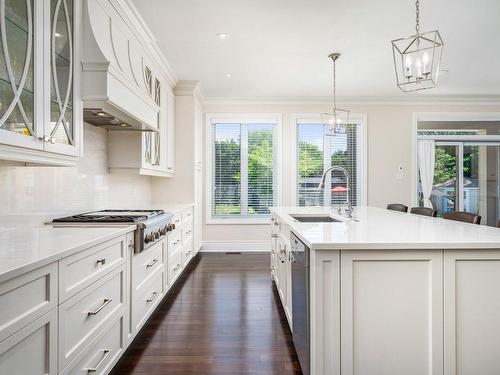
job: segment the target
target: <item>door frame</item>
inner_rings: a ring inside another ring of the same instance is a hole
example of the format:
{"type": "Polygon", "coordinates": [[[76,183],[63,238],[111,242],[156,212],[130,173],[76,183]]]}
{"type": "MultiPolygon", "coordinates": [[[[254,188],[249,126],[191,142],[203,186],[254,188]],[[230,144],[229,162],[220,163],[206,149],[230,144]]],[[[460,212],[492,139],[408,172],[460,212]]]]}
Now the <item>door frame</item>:
{"type": "MultiPolygon", "coordinates": [[[[412,149],[411,153],[413,170],[411,174],[411,196],[409,201],[412,202],[412,206],[418,206],[418,199],[417,195],[418,187],[418,169],[417,146],[418,134],[417,136],[418,123],[422,121],[435,121],[450,122],[454,121],[475,122],[485,122],[489,121],[494,122],[500,122],[500,112],[414,112],[412,118],[412,149]]],[[[466,141],[471,141],[470,138],[466,141]]],[[[480,136],[483,138],[486,136],[480,136]]]]}

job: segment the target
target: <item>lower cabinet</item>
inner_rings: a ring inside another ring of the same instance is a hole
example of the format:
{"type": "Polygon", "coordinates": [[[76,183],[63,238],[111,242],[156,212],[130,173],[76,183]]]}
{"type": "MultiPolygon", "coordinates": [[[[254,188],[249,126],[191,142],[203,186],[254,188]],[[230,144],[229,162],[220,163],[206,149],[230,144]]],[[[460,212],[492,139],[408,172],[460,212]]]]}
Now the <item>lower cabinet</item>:
{"type": "Polygon", "coordinates": [[[55,375],[58,373],[57,360],[57,310],[54,309],[49,312],[20,330],[0,343],[0,374],[27,374],[38,374],[55,375]]]}
{"type": "Polygon", "coordinates": [[[410,250],[398,251],[353,251],[341,251],[340,278],[340,322],[341,341],[340,359],[342,375],[351,375],[374,374],[374,368],[377,374],[403,374],[407,375],[442,374],[443,364],[443,274],[442,251],[414,251],[410,250]]]}
{"type": "Polygon", "coordinates": [[[125,349],[126,345],[125,338],[125,334],[126,329],[123,315],[116,315],[111,321],[99,334],[80,354],[76,359],[69,364],[67,368],[62,371],[61,375],[83,375],[94,374],[99,375],[108,373],[112,367],[117,361],[125,349]]]}
{"type": "Polygon", "coordinates": [[[137,255],[133,251],[133,232],[112,239],[6,281],[0,284],[0,374],[41,375],[108,374],[132,340],[146,322],[193,257],[193,208],[189,207],[175,215],[176,229],[165,238],[137,255]]]}
{"type": "Polygon", "coordinates": [[[59,308],[59,368],[64,369],[97,335],[113,316],[120,312],[122,315],[125,310],[125,267],[121,266],[100,279],[90,286],[63,303],[59,308]]]}
{"type": "Polygon", "coordinates": [[[444,342],[445,375],[473,375],[477,374],[486,375],[496,375],[500,373],[500,250],[458,250],[445,252],[444,261],[445,300],[444,319],[444,342]]]}

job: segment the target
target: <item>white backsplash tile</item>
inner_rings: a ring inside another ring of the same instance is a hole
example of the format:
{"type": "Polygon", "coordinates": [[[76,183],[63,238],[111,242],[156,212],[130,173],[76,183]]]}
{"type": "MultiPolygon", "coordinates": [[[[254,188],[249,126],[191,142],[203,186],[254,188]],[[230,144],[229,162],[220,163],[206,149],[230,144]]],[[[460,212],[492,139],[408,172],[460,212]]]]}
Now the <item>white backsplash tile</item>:
{"type": "Polygon", "coordinates": [[[142,205],[151,205],[151,177],[131,175],[109,174],[107,170],[106,137],[106,131],[89,125],[84,124],[84,135],[83,156],[76,167],[47,167],[39,166],[33,167],[11,162],[0,162],[0,215],[37,215],[49,219],[63,212],[80,212],[88,210],[108,208],[136,208],[142,205]]]}

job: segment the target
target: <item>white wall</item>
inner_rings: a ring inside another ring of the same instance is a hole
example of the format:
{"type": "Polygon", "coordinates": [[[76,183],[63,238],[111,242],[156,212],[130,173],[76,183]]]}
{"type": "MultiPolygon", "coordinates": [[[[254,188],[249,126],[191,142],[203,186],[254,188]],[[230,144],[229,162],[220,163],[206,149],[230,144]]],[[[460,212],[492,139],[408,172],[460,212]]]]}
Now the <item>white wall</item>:
{"type": "MultiPolygon", "coordinates": [[[[367,188],[368,205],[383,207],[392,201],[412,205],[413,177],[416,173],[413,146],[413,113],[418,112],[500,112],[500,105],[462,104],[441,104],[429,100],[429,104],[407,104],[399,103],[347,104],[352,114],[366,114],[368,119],[367,130],[367,173],[368,177],[367,188]],[[405,169],[403,179],[396,179],[399,165],[405,169]]],[[[254,113],[281,114],[283,119],[282,155],[283,162],[282,185],[283,205],[296,205],[292,200],[293,189],[292,178],[294,173],[289,162],[292,153],[292,148],[295,144],[291,131],[293,125],[292,120],[293,114],[316,114],[325,111],[326,106],[306,103],[255,103],[206,101],[205,106],[206,113],[223,113],[250,114],[254,113]]],[[[268,225],[209,225],[204,222],[203,241],[218,242],[224,241],[241,242],[250,242],[267,241],[270,234],[268,225]]],[[[205,170],[210,167],[209,161],[205,160],[205,170]]],[[[203,185],[208,188],[208,180],[203,185]]]]}
{"type": "Polygon", "coordinates": [[[62,212],[78,213],[87,210],[118,207],[138,207],[151,201],[151,178],[143,176],[108,174],[107,169],[106,140],[106,131],[90,125],[84,124],[84,155],[75,167],[60,167],[26,166],[19,163],[0,161],[0,215],[15,214],[34,214],[51,218],[62,212]]]}

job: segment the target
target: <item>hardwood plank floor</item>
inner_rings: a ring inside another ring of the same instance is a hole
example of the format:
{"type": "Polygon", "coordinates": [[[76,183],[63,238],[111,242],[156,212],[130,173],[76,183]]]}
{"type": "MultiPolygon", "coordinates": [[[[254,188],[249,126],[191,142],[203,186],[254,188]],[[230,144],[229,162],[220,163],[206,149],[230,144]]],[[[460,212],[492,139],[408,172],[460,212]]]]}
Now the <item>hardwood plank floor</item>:
{"type": "Polygon", "coordinates": [[[269,254],[200,254],[194,259],[147,324],[139,333],[111,374],[160,375],[211,374],[272,375],[302,374],[293,345],[290,331],[269,274],[269,254]]]}

